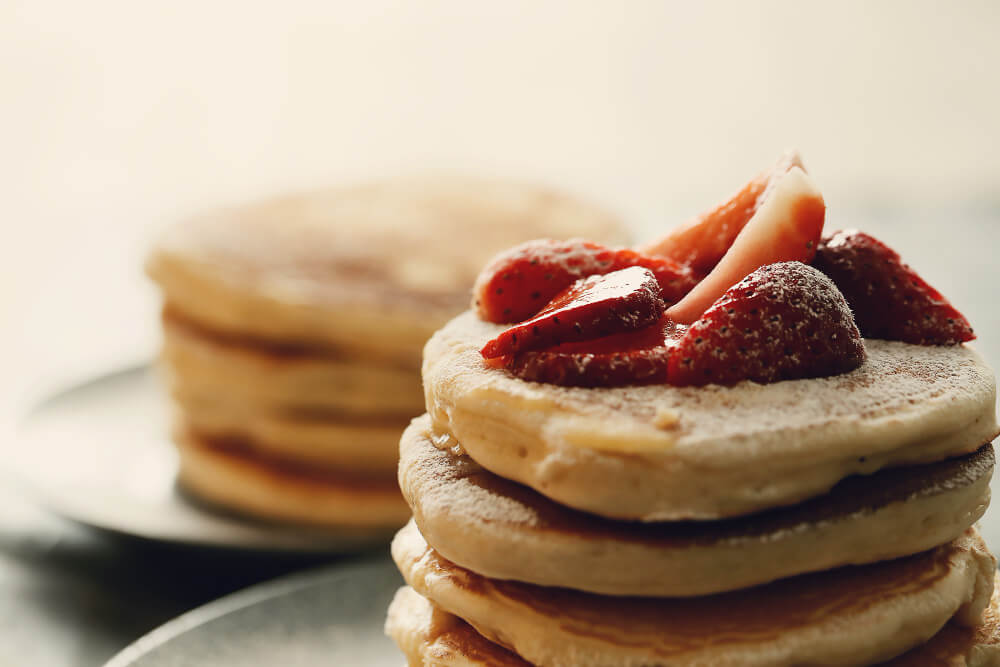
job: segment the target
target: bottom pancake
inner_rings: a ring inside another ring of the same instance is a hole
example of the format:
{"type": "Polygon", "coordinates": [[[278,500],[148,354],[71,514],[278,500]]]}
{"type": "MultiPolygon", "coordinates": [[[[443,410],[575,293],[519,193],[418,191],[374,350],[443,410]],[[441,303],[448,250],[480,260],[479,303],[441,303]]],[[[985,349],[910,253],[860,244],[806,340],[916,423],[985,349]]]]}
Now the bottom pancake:
{"type": "Polygon", "coordinates": [[[407,583],[436,606],[465,620],[486,638],[539,665],[664,665],[673,664],[740,665],[809,664],[862,665],[887,660],[927,641],[951,619],[961,625],[977,625],[991,597],[996,563],[974,529],[948,544],[914,556],[862,566],[853,566],[787,579],[751,589],[695,598],[673,599],[610,597],[570,590],[489,579],[447,561],[428,546],[412,521],[396,535],[391,552],[407,583]]]}
{"type": "Polygon", "coordinates": [[[561,506],[529,488],[490,473],[467,457],[434,447],[428,416],[416,419],[404,433],[400,445],[399,481],[421,533],[442,557],[485,576],[612,595],[668,597],[704,595],[747,587],[807,572],[891,559],[923,551],[956,538],[982,516],[989,503],[994,456],[991,444],[971,454],[936,463],[885,470],[844,480],[827,494],[795,506],[723,521],[647,523],[613,521],[561,506]]]}
{"type": "Polygon", "coordinates": [[[528,663],[512,652],[487,640],[461,619],[435,606],[409,586],[404,586],[397,591],[389,607],[385,627],[386,634],[392,638],[406,657],[409,667],[421,667],[425,666],[444,667],[458,666],[465,667],[481,666],[486,667],[531,667],[528,663]]]}
{"type": "Polygon", "coordinates": [[[229,442],[209,440],[187,431],[175,431],[174,438],[180,456],[179,485],[198,499],[233,512],[257,518],[335,527],[392,529],[402,525],[409,516],[409,510],[391,477],[374,477],[317,469],[313,470],[301,465],[284,465],[229,442]]]}
{"type": "MultiPolygon", "coordinates": [[[[487,640],[461,619],[438,608],[407,585],[398,591],[389,607],[385,630],[405,654],[409,667],[531,667],[530,663],[503,647],[487,640]]],[[[995,579],[993,598],[983,617],[983,623],[977,627],[966,627],[951,621],[927,642],[887,662],[881,663],[881,667],[985,667],[1000,664],[1000,582],[995,579]]]]}

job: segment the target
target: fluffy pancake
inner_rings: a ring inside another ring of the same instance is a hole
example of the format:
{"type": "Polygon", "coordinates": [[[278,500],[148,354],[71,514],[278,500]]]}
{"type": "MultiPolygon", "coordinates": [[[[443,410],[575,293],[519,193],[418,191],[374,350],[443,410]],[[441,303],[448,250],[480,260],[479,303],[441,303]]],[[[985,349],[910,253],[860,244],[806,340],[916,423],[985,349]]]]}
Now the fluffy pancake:
{"type": "Polygon", "coordinates": [[[215,330],[275,340],[347,346],[415,360],[426,338],[446,320],[468,304],[468,291],[481,267],[498,251],[530,238],[581,236],[607,242],[624,242],[623,226],[616,217],[588,203],[542,188],[517,184],[431,176],[333,189],[278,198],[195,218],[172,228],[151,254],[146,270],[162,287],[168,301],[187,316],[215,330]]]}
{"type": "Polygon", "coordinates": [[[867,664],[889,659],[928,640],[950,620],[966,625],[977,624],[991,597],[996,563],[974,529],[947,545],[903,559],[804,575],[741,591],[697,598],[669,599],[609,597],[569,590],[489,579],[447,561],[429,547],[412,522],[396,535],[391,552],[407,584],[440,608],[467,621],[484,637],[514,651],[530,662],[543,665],[661,665],[677,663],[715,665],[831,664],[844,665],[867,664]]]}
{"type": "Polygon", "coordinates": [[[971,627],[952,622],[947,625],[928,642],[886,663],[883,667],[995,667],[1000,664],[1000,575],[996,575],[994,581],[994,593],[989,606],[984,612],[982,622],[979,626],[971,627]]]}
{"type": "MultiPolygon", "coordinates": [[[[461,619],[436,607],[409,587],[403,587],[397,593],[389,608],[385,631],[397,644],[407,657],[409,667],[531,667],[528,663],[512,652],[487,640],[461,619]]],[[[994,580],[994,597],[983,616],[983,624],[973,629],[951,621],[927,642],[894,659],[881,663],[881,667],[989,667],[1000,664],[1000,597],[997,593],[1000,581],[994,580]]]]}
{"type": "Polygon", "coordinates": [[[174,437],[180,456],[179,484],[198,499],[251,517],[341,528],[394,529],[405,522],[410,513],[393,478],[364,476],[348,472],[338,473],[260,456],[236,442],[210,440],[189,431],[176,431],[174,437]]]}
{"type": "Polygon", "coordinates": [[[922,551],[955,539],[981,517],[989,503],[994,457],[990,444],[974,453],[943,462],[885,470],[868,477],[851,477],[838,484],[830,493],[798,505],[757,515],[713,522],[640,523],[612,521],[561,506],[526,487],[489,473],[469,458],[433,446],[428,417],[416,419],[400,440],[399,483],[421,533],[442,557],[484,576],[614,595],[657,596],[692,596],[734,590],[802,573],[899,557],[922,551]]]}
{"type": "Polygon", "coordinates": [[[485,639],[461,619],[434,606],[407,585],[397,591],[389,607],[385,628],[386,634],[392,638],[406,656],[410,667],[436,666],[473,667],[530,667],[529,663],[507,650],[485,639]]]}
{"type": "Polygon", "coordinates": [[[196,397],[179,396],[175,411],[175,422],[214,439],[237,439],[246,442],[250,448],[268,455],[320,466],[348,469],[361,473],[395,471],[398,460],[399,436],[410,420],[391,418],[358,418],[274,412],[230,400],[226,395],[196,397]]]}
{"type": "Polygon", "coordinates": [[[272,346],[229,340],[206,334],[203,328],[195,327],[175,317],[164,317],[164,341],[161,357],[168,371],[171,392],[183,404],[207,397],[225,396],[228,402],[243,404],[253,409],[288,409],[322,411],[344,415],[373,415],[385,417],[410,417],[423,410],[423,396],[416,370],[358,358],[313,351],[296,353],[275,351],[272,346]]]}
{"type": "Polygon", "coordinates": [[[866,341],[869,358],[859,369],[843,375],[762,385],[745,381],[734,386],[676,387],[664,385],[586,389],[527,382],[485,365],[478,349],[504,327],[484,322],[468,311],[437,332],[426,345],[423,372],[427,408],[438,432],[453,434],[472,458],[495,474],[524,483],[564,505],[613,518],[649,521],[724,518],[791,504],[827,492],[836,482],[852,474],[868,474],[887,466],[928,462],[973,451],[997,436],[995,377],[975,351],[965,346],[930,347],[876,340],[866,341]]]}

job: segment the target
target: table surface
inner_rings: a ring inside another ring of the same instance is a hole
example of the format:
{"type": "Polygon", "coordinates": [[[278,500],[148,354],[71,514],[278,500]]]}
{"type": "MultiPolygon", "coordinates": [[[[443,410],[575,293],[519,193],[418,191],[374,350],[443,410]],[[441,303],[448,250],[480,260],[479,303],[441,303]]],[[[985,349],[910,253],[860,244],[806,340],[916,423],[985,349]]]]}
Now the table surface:
{"type": "MultiPolygon", "coordinates": [[[[98,666],[130,642],[165,621],[193,607],[250,584],[335,559],[226,552],[156,544],[99,533],[51,516],[0,486],[0,664],[30,664],[38,666],[98,666]]],[[[945,214],[920,212],[882,212],[866,214],[860,225],[889,241],[934,284],[967,314],[979,332],[978,349],[995,366],[1000,357],[1000,310],[996,303],[995,249],[1000,238],[1000,211],[964,210],[945,214]]],[[[1000,512],[984,522],[984,535],[995,544],[1000,544],[1000,512]]],[[[146,342],[150,354],[155,347],[155,339],[146,342]]],[[[847,226],[852,221],[841,219],[839,226],[847,226]]]]}
{"type": "Polygon", "coordinates": [[[0,508],[0,664],[28,664],[40,667],[100,665],[139,636],[183,612],[228,593],[295,570],[338,560],[334,558],[244,553],[159,545],[107,534],[77,526],[51,516],[16,497],[4,496],[0,508]]]}

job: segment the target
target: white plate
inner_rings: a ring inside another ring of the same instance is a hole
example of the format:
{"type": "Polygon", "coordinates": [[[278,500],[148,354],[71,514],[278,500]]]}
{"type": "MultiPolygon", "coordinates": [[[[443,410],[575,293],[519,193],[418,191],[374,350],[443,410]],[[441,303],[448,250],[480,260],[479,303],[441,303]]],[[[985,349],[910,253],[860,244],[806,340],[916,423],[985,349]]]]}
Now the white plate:
{"type": "Polygon", "coordinates": [[[14,442],[3,451],[3,465],[28,492],[57,514],[97,528],[147,539],[217,547],[312,552],[352,552],[387,543],[387,539],[351,538],[317,529],[293,527],[250,520],[207,510],[190,502],[176,489],[177,454],[168,439],[167,403],[151,370],[145,366],[110,374],[64,390],[39,404],[21,424],[14,442]]]}
{"type": "Polygon", "coordinates": [[[382,631],[386,610],[394,592],[403,582],[391,560],[385,557],[361,563],[301,573],[249,588],[184,614],[140,639],[111,660],[105,667],[178,667],[182,665],[198,665],[202,667],[230,667],[248,665],[280,665],[284,667],[328,667],[332,666],[399,667],[406,659],[382,631]]]}

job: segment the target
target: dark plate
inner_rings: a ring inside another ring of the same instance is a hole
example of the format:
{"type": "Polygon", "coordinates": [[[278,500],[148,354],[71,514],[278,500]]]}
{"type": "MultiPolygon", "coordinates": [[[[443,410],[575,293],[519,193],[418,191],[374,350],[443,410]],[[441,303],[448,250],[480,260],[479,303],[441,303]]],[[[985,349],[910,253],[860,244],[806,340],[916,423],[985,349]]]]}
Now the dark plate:
{"type": "Polygon", "coordinates": [[[150,367],[142,366],[106,375],[61,391],[39,404],[23,421],[13,442],[4,449],[3,465],[31,496],[59,515],[99,529],[150,540],[225,548],[333,553],[356,552],[384,544],[385,540],[347,538],[327,531],[259,522],[204,509],[186,499],[174,485],[178,458],[168,438],[167,403],[150,367]]]}
{"type": "Polygon", "coordinates": [[[108,662],[106,667],[178,667],[182,665],[213,667],[252,665],[280,665],[284,667],[329,667],[333,665],[377,667],[399,667],[406,660],[392,642],[384,636],[382,629],[388,604],[402,580],[392,561],[383,557],[356,564],[301,573],[249,588],[189,612],[167,623],[134,643],[108,662]]]}

